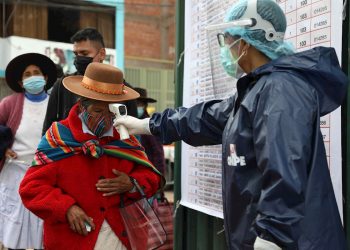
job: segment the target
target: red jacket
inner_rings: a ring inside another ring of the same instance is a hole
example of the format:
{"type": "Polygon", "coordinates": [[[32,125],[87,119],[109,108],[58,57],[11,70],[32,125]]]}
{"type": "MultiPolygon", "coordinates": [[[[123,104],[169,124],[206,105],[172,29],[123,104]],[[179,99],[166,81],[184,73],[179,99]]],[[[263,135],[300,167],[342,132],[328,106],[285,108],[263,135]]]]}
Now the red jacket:
{"type": "MultiPolygon", "coordinates": [[[[79,154],[46,165],[31,167],[27,172],[20,186],[20,194],[23,202],[26,207],[35,214],[44,220],[44,248],[48,250],[54,249],[61,250],[59,249],[83,250],[94,249],[95,244],[103,221],[106,219],[113,230],[126,247],[131,248],[126,233],[119,211],[120,196],[116,195],[108,197],[103,197],[101,192],[98,192],[95,185],[100,178],[113,178],[116,176],[112,173],[112,169],[116,169],[122,171],[135,178],[144,189],[147,196],[153,195],[159,187],[160,180],[160,176],[148,168],[127,160],[104,155],[97,159],[90,156],[79,154]],[[66,218],[67,209],[75,203],[82,208],[88,216],[92,218],[97,228],[86,236],[80,235],[72,231],[66,218]]],[[[83,133],[81,127],[81,122],[73,108],[67,119],[60,122],[70,129],[75,139],[80,142],[86,141],[92,139],[98,139],[95,136],[83,133]]],[[[110,141],[119,139],[119,134],[114,130],[114,137],[105,137],[99,140],[102,145],[110,141]]],[[[138,193],[125,193],[125,197],[133,198],[137,198],[138,193]]]]}

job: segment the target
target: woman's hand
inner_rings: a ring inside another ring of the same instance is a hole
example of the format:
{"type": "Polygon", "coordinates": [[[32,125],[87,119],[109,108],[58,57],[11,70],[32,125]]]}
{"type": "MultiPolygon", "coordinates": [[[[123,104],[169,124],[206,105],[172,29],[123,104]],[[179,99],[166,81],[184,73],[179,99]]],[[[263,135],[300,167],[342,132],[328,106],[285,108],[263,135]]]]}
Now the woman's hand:
{"type": "Polygon", "coordinates": [[[81,235],[87,235],[88,233],[85,223],[89,224],[91,226],[92,230],[95,230],[95,224],[93,223],[93,219],[87,216],[85,212],[78,206],[76,205],[72,205],[68,210],[66,216],[71,229],[75,232],[81,235]]]}
{"type": "Polygon", "coordinates": [[[96,185],[98,191],[103,192],[103,196],[110,196],[112,195],[124,193],[129,191],[133,189],[133,184],[130,180],[129,176],[126,173],[118,171],[115,168],[111,171],[118,177],[112,178],[99,180],[96,185]]]}
{"type": "Polygon", "coordinates": [[[17,153],[11,149],[9,148],[8,148],[5,153],[5,156],[6,158],[15,159],[17,158],[17,153]]]}

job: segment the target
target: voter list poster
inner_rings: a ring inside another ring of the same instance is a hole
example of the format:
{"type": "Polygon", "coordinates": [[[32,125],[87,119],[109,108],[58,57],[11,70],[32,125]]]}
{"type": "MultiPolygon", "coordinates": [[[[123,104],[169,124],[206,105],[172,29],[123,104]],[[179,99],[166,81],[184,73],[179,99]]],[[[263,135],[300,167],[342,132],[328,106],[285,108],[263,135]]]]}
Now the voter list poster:
{"type": "MultiPolygon", "coordinates": [[[[224,20],[225,12],[237,1],[233,0],[188,0],[185,7],[185,39],[183,105],[189,107],[200,102],[217,98],[222,99],[234,94],[236,90],[235,82],[222,73],[222,79],[213,79],[210,61],[206,26],[224,20]]],[[[288,27],[284,38],[293,44],[297,51],[302,51],[317,46],[331,46],[335,48],[340,62],[341,60],[342,22],[342,11],[343,3],[339,0],[277,0],[286,15],[288,27]]],[[[181,204],[188,207],[216,217],[223,218],[221,189],[221,145],[217,146],[191,147],[183,142],[182,151],[182,179],[181,183],[182,193],[181,204]]],[[[341,140],[341,123],[340,108],[331,114],[321,118],[320,126],[325,144],[329,166],[340,214],[342,213],[341,140]]]]}

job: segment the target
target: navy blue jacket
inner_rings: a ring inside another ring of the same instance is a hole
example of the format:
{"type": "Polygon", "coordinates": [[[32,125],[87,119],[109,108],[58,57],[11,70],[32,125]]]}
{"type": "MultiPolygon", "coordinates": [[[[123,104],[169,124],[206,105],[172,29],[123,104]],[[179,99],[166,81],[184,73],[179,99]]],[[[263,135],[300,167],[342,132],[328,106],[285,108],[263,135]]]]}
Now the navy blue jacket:
{"type": "Polygon", "coordinates": [[[222,144],[222,166],[223,203],[226,237],[229,249],[252,249],[256,236],[274,242],[284,249],[321,250],[338,249],[346,249],[346,241],[334,194],[327,162],[323,139],[320,129],[320,117],[336,109],[345,97],[348,80],[339,65],[334,49],[318,47],[313,49],[289,56],[282,57],[258,68],[238,81],[236,95],[224,100],[215,100],[197,104],[190,108],[167,109],[163,113],[154,114],[150,121],[151,132],[161,138],[164,143],[182,140],[193,146],[222,144]]]}

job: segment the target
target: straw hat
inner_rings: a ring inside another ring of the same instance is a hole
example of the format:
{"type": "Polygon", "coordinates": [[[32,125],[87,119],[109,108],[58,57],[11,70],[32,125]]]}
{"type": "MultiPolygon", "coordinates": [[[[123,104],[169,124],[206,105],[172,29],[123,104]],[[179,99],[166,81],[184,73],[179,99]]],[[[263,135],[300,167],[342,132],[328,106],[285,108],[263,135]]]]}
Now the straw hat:
{"type": "Polygon", "coordinates": [[[106,64],[95,62],[91,62],[87,67],[84,76],[68,76],[63,79],[63,84],[65,88],[72,92],[76,94],[87,98],[109,102],[117,102],[135,99],[139,97],[139,94],[134,90],[124,85],[123,72],[119,69],[113,66],[106,64]]]}
{"type": "Polygon", "coordinates": [[[158,102],[155,99],[147,97],[147,90],[143,88],[134,88],[134,90],[138,92],[140,95],[140,96],[137,100],[149,103],[153,103],[158,102]]]}
{"type": "Polygon", "coordinates": [[[5,75],[6,81],[9,87],[16,92],[22,92],[24,91],[23,87],[18,83],[22,81],[22,75],[27,66],[31,65],[35,65],[39,67],[43,73],[43,74],[47,76],[47,82],[45,86],[45,91],[51,88],[57,79],[57,75],[56,66],[52,60],[46,56],[38,53],[27,53],[18,56],[11,60],[7,66],[5,71],[5,75]]]}

